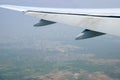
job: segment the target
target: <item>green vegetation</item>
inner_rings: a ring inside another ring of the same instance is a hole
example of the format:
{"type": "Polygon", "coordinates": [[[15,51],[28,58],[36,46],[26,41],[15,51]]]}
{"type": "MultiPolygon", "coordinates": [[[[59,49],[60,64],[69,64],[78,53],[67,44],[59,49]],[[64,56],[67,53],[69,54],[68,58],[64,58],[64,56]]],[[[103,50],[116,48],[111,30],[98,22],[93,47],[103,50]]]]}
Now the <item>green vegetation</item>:
{"type": "MultiPolygon", "coordinates": [[[[119,70],[116,70],[120,68],[120,64],[119,62],[110,65],[106,63],[99,64],[99,60],[98,63],[96,58],[95,57],[92,63],[91,60],[92,59],[86,58],[87,59],[82,59],[70,60],[69,56],[68,55],[68,59],[64,59],[62,56],[58,61],[59,55],[56,54],[62,54],[60,53],[53,53],[48,51],[32,50],[17,50],[1,49],[0,52],[0,80],[39,80],[38,76],[41,76],[49,74],[53,74],[54,72],[65,71],[66,73],[66,78],[69,80],[71,80],[75,77],[71,77],[71,75],[74,76],[74,73],[80,74],[76,80],[84,80],[87,75],[97,72],[102,72],[107,75],[111,77],[112,78],[117,78],[119,79],[120,72],[114,72],[117,71],[119,70]],[[66,72],[67,70],[69,73],[69,74],[66,72]]],[[[71,54],[70,52],[69,54],[71,54]]],[[[64,55],[66,55],[65,53],[64,55]]],[[[105,60],[104,58],[103,60],[105,60]]]]}

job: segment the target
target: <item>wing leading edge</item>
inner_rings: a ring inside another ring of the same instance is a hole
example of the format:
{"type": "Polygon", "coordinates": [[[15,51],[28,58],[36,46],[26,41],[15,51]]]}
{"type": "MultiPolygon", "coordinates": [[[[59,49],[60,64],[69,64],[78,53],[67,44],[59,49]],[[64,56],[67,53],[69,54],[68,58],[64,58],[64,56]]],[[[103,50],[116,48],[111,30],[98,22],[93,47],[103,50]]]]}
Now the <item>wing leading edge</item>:
{"type": "Polygon", "coordinates": [[[26,15],[28,15],[41,19],[39,23],[35,25],[40,26],[42,26],[52,24],[56,22],[57,22],[70,25],[73,26],[82,27],[80,28],[88,29],[86,30],[81,33],[85,35],[80,35],[75,39],[84,39],[98,36],[102,35],[106,33],[115,35],[120,36],[120,9],[67,9],[57,8],[59,9],[51,8],[44,8],[28,7],[21,6],[5,5],[1,5],[0,7],[14,10],[18,11],[25,12],[26,15]]]}

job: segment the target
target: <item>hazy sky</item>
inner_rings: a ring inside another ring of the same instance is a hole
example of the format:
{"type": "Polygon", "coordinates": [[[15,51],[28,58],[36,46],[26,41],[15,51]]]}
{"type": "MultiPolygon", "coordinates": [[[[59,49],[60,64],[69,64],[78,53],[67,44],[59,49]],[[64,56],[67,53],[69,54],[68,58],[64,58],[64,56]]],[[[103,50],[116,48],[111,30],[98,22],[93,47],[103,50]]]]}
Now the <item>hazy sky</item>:
{"type": "Polygon", "coordinates": [[[1,0],[0,3],[3,4],[11,4],[24,5],[35,6],[39,6],[54,7],[76,7],[81,8],[79,7],[88,8],[104,8],[109,7],[107,8],[113,7],[111,8],[115,7],[119,8],[120,7],[119,2],[120,4],[120,0],[1,0]]]}
{"type": "MultiPolygon", "coordinates": [[[[120,37],[113,36],[111,35],[107,35],[99,37],[86,40],[82,40],[78,41],[74,40],[76,35],[78,35],[83,29],[66,25],[60,24],[59,23],[52,25],[46,27],[38,28],[33,27],[33,25],[39,21],[39,19],[36,19],[29,16],[23,15],[23,13],[21,13],[14,11],[9,10],[0,8],[0,39],[3,39],[7,37],[12,38],[23,38],[24,35],[24,38],[30,38],[28,39],[36,38],[42,40],[40,39],[54,40],[65,41],[65,42],[69,41],[70,43],[68,44],[72,44],[74,43],[79,44],[84,47],[86,51],[97,52],[101,53],[102,52],[106,51],[107,53],[111,52],[112,53],[120,53],[120,49],[119,51],[120,45],[120,37]]],[[[120,8],[120,0],[0,0],[0,5],[3,4],[10,4],[28,6],[32,6],[47,7],[51,7],[58,8],[56,7],[69,8],[120,8]]]]}

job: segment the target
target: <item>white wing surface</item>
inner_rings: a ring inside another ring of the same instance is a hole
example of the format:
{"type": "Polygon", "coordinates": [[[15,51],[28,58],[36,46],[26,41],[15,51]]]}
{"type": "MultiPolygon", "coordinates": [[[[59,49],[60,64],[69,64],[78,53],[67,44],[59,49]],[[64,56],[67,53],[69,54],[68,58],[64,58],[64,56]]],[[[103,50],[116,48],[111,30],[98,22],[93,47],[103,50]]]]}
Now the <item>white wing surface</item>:
{"type": "Polygon", "coordinates": [[[81,35],[76,38],[77,39],[84,39],[93,37],[105,34],[106,33],[118,36],[120,36],[120,10],[119,8],[115,9],[72,9],[56,8],[47,8],[31,7],[18,6],[10,5],[1,5],[0,7],[14,10],[23,12],[27,15],[28,15],[41,19],[39,23],[35,24],[38,26],[42,26],[43,24],[43,26],[55,23],[56,22],[57,22],[70,25],[73,26],[80,27],[85,29],[87,30],[83,31],[81,35]]]}

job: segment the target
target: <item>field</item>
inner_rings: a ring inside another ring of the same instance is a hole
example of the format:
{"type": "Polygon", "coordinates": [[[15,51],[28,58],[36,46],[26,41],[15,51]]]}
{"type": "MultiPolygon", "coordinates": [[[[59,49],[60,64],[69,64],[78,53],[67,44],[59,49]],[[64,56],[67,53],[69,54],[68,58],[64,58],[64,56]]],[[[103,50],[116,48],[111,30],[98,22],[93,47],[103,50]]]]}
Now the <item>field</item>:
{"type": "Polygon", "coordinates": [[[65,79],[72,80],[99,80],[97,79],[104,80],[120,80],[120,59],[118,58],[112,58],[108,56],[107,57],[107,58],[96,57],[95,54],[88,54],[70,53],[63,53],[55,51],[50,51],[44,50],[46,51],[38,50],[33,50],[25,49],[19,50],[15,49],[1,49],[0,52],[0,80],[39,80],[67,80],[65,79]]]}

